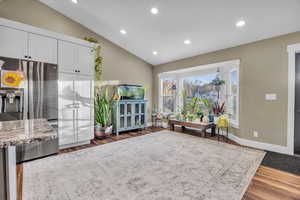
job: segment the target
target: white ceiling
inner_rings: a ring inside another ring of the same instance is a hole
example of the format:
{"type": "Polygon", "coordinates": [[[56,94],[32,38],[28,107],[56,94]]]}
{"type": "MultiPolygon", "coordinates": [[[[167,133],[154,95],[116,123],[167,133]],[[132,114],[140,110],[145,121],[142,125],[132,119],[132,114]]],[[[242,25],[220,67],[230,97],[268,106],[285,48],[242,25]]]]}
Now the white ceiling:
{"type": "Polygon", "coordinates": [[[300,30],[300,0],[78,0],[78,4],[74,4],[71,0],[39,0],[42,2],[115,43],[151,64],[156,65],[197,55],[243,44],[284,34],[300,30]],[[242,19],[246,21],[246,26],[238,29],[235,25],[236,22],[242,19]],[[149,10],[153,7],[157,7],[159,11],[158,15],[152,15],[149,10]],[[191,39],[191,45],[186,45],[182,42],[187,39],[191,39]],[[120,32],[121,29],[125,29],[128,33],[123,36],[120,32]],[[153,51],[158,51],[157,55],[152,54],[153,51]]]}

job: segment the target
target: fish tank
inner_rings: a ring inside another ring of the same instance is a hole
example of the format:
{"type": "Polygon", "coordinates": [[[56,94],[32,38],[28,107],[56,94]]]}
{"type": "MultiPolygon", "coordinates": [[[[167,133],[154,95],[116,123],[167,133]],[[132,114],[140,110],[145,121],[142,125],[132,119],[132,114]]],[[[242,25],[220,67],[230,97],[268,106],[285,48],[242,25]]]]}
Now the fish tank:
{"type": "Polygon", "coordinates": [[[145,88],[143,86],[137,85],[132,85],[122,84],[124,85],[119,85],[117,89],[118,91],[118,95],[120,96],[120,100],[144,100],[145,92],[145,88]]]}

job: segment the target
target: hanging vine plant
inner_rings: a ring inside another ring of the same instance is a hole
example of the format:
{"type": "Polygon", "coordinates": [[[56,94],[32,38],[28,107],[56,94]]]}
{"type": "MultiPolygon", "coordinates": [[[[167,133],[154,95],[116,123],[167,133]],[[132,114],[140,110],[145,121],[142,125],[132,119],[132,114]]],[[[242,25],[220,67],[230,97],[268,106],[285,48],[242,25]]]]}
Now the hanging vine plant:
{"type": "Polygon", "coordinates": [[[95,53],[95,72],[96,90],[100,87],[102,78],[103,68],[103,59],[101,55],[101,46],[99,44],[98,40],[95,39],[91,37],[85,37],[84,40],[91,42],[96,44],[92,51],[95,53]]]}

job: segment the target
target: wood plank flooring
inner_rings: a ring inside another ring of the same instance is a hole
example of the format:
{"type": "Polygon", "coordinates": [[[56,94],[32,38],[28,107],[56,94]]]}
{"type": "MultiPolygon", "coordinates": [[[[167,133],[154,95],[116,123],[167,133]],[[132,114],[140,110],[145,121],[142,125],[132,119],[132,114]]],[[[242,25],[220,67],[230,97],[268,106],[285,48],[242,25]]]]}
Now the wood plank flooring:
{"type": "MultiPolygon", "coordinates": [[[[263,166],[260,166],[255,175],[244,196],[242,200],[300,200],[300,176],[295,175],[291,174],[278,170],[263,166]]],[[[133,132],[124,133],[118,136],[114,136],[101,140],[94,139],[90,144],[72,148],[61,151],[59,154],[66,153],[78,150],[100,145],[120,140],[152,133],[157,131],[164,130],[163,128],[148,128],[150,129],[133,132]]],[[[22,196],[23,192],[23,166],[19,164],[17,168],[18,188],[18,200],[23,200],[22,196]]],[[[199,136],[199,134],[197,131],[187,130],[184,133],[199,136]]],[[[228,143],[235,145],[239,145],[231,140],[228,143]]],[[[217,137],[207,137],[213,140],[217,140],[217,137]]],[[[181,132],[181,129],[176,129],[175,132],[181,132]]]]}

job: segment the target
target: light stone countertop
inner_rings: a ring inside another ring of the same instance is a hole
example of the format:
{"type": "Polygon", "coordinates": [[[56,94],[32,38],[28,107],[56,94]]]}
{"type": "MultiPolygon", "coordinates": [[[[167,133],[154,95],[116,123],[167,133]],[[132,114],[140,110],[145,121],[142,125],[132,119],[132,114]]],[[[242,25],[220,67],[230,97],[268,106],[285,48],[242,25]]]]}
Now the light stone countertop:
{"type": "Polygon", "coordinates": [[[4,121],[0,122],[0,148],[4,148],[10,146],[22,144],[29,143],[37,141],[41,141],[55,139],[58,137],[56,132],[51,126],[46,119],[31,119],[29,120],[4,121]]]}

